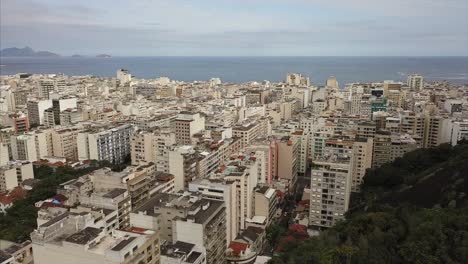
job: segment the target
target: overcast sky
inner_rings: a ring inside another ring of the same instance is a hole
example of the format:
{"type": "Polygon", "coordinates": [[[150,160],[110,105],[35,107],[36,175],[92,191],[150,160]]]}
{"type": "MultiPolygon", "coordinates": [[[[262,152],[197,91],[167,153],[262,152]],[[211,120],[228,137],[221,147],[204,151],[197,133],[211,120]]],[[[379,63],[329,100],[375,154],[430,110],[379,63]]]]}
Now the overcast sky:
{"type": "Polygon", "coordinates": [[[262,56],[266,55],[285,56],[374,55],[381,56],[403,56],[407,55],[422,56],[468,55],[468,0],[135,0],[0,0],[0,48],[29,46],[36,50],[47,50],[64,55],[78,54],[91,55],[99,53],[107,53],[118,56],[190,55],[195,56],[262,56]]]}

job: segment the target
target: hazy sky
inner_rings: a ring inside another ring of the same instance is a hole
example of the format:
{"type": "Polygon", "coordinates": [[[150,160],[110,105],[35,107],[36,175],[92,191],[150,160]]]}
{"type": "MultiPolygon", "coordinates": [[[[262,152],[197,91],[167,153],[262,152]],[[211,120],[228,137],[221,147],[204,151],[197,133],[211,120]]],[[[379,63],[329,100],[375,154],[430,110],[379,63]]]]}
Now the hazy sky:
{"type": "Polygon", "coordinates": [[[63,55],[107,53],[114,55],[211,55],[215,56],[262,55],[295,56],[340,55],[468,55],[468,0],[134,0],[0,0],[0,48],[30,46],[37,50],[49,50],[63,55]]]}

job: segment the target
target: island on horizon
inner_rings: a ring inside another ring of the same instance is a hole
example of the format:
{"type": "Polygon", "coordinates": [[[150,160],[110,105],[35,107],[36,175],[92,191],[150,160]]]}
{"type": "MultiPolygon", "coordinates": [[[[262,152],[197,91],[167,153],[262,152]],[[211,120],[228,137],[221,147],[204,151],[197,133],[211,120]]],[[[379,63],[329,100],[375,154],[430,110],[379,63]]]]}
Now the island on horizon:
{"type": "Polygon", "coordinates": [[[13,47],[0,50],[0,57],[60,57],[60,55],[49,51],[36,51],[31,48],[27,46],[23,48],[21,48],[13,47]]]}
{"type": "Polygon", "coordinates": [[[95,56],[98,58],[112,58],[112,56],[107,54],[99,54],[95,56]]]}

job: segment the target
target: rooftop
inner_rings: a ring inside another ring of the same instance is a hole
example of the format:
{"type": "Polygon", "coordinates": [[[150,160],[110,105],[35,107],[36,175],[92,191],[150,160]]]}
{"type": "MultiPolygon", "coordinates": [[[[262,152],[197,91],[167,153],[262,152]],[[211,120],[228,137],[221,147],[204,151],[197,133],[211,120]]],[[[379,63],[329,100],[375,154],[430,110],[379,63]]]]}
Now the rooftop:
{"type": "Polygon", "coordinates": [[[112,251],[119,251],[123,249],[128,245],[134,240],[137,238],[134,237],[129,237],[125,239],[120,242],[115,246],[112,249],[112,251]]]}
{"type": "Polygon", "coordinates": [[[121,195],[127,191],[126,189],[121,189],[115,188],[117,189],[113,189],[107,193],[103,195],[103,197],[108,198],[114,199],[115,198],[121,195]]]}
{"type": "Polygon", "coordinates": [[[65,239],[65,241],[72,243],[83,245],[84,245],[96,238],[102,231],[101,229],[91,227],[87,227],[82,230],[78,232],[73,234],[65,239]]]}

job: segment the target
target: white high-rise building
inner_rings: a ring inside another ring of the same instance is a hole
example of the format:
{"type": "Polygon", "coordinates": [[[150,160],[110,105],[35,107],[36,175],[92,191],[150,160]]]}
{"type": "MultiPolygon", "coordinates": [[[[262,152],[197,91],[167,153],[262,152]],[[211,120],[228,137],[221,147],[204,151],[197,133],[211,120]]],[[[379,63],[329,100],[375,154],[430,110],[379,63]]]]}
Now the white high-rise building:
{"type": "Polygon", "coordinates": [[[351,173],[351,161],[353,145],[353,141],[345,141],[338,139],[327,139],[325,145],[324,154],[322,158],[314,160],[314,167],[312,170],[311,178],[310,211],[309,224],[320,228],[333,226],[338,221],[344,219],[344,216],[349,206],[352,180],[351,173]]]}
{"type": "Polygon", "coordinates": [[[5,143],[0,142],[0,166],[3,166],[8,164],[9,158],[9,149],[7,144],[5,143]]]}
{"type": "Polygon", "coordinates": [[[3,166],[0,167],[0,192],[10,191],[14,188],[18,186],[25,180],[34,178],[34,175],[32,163],[28,162],[24,162],[16,162],[9,165],[3,166]]]}
{"type": "Polygon", "coordinates": [[[55,89],[55,84],[53,80],[40,80],[39,85],[39,97],[43,99],[49,99],[50,97],[50,93],[53,93],[55,89]]]}
{"type": "Polygon", "coordinates": [[[76,109],[77,107],[77,98],[75,97],[68,97],[70,98],[53,99],[52,102],[52,107],[54,115],[54,120],[56,124],[60,124],[60,113],[68,109],[76,109]]]}
{"type": "Polygon", "coordinates": [[[200,193],[203,198],[207,199],[220,201],[224,201],[225,206],[226,210],[226,237],[228,243],[236,238],[239,232],[238,217],[239,212],[238,207],[239,203],[237,199],[235,182],[224,181],[205,179],[197,179],[189,184],[189,191],[192,192],[200,193]]]}
{"type": "Polygon", "coordinates": [[[11,136],[11,146],[13,159],[18,160],[32,161],[37,161],[39,157],[38,158],[36,147],[36,141],[34,135],[22,134],[24,135],[15,135],[11,136]]]}
{"type": "Polygon", "coordinates": [[[306,77],[301,74],[295,73],[289,73],[286,78],[286,82],[288,85],[297,86],[310,86],[310,81],[309,77],[306,77]]]}
{"type": "Polygon", "coordinates": [[[419,91],[423,89],[424,87],[424,80],[423,76],[419,75],[409,75],[407,80],[407,84],[412,90],[419,91]]]}
{"type": "Polygon", "coordinates": [[[339,89],[339,84],[335,76],[332,76],[328,78],[326,82],[326,86],[329,87],[336,89],[339,89]]]}
{"type": "Polygon", "coordinates": [[[443,143],[447,142],[449,143],[453,146],[457,145],[459,141],[464,140],[468,140],[468,120],[446,120],[442,123],[444,123],[443,130],[443,143]]]}
{"type": "Polygon", "coordinates": [[[50,100],[35,100],[33,101],[28,101],[27,106],[29,122],[30,126],[36,125],[40,125],[44,124],[44,111],[47,109],[52,107],[52,101],[50,100]]]}
{"type": "Polygon", "coordinates": [[[123,84],[130,82],[132,78],[132,76],[129,72],[129,71],[124,69],[121,69],[117,70],[117,79],[123,84]]]}
{"type": "Polygon", "coordinates": [[[175,192],[183,190],[188,187],[188,183],[195,179],[197,176],[197,162],[198,160],[195,151],[192,146],[181,146],[175,148],[169,152],[168,161],[169,159],[169,173],[175,176],[175,192]]]}
{"type": "Polygon", "coordinates": [[[131,142],[131,136],[133,132],[133,126],[128,124],[127,124],[116,127],[93,129],[81,132],[77,135],[78,155],[79,160],[106,160],[115,164],[122,163],[130,156],[131,142]]]}

